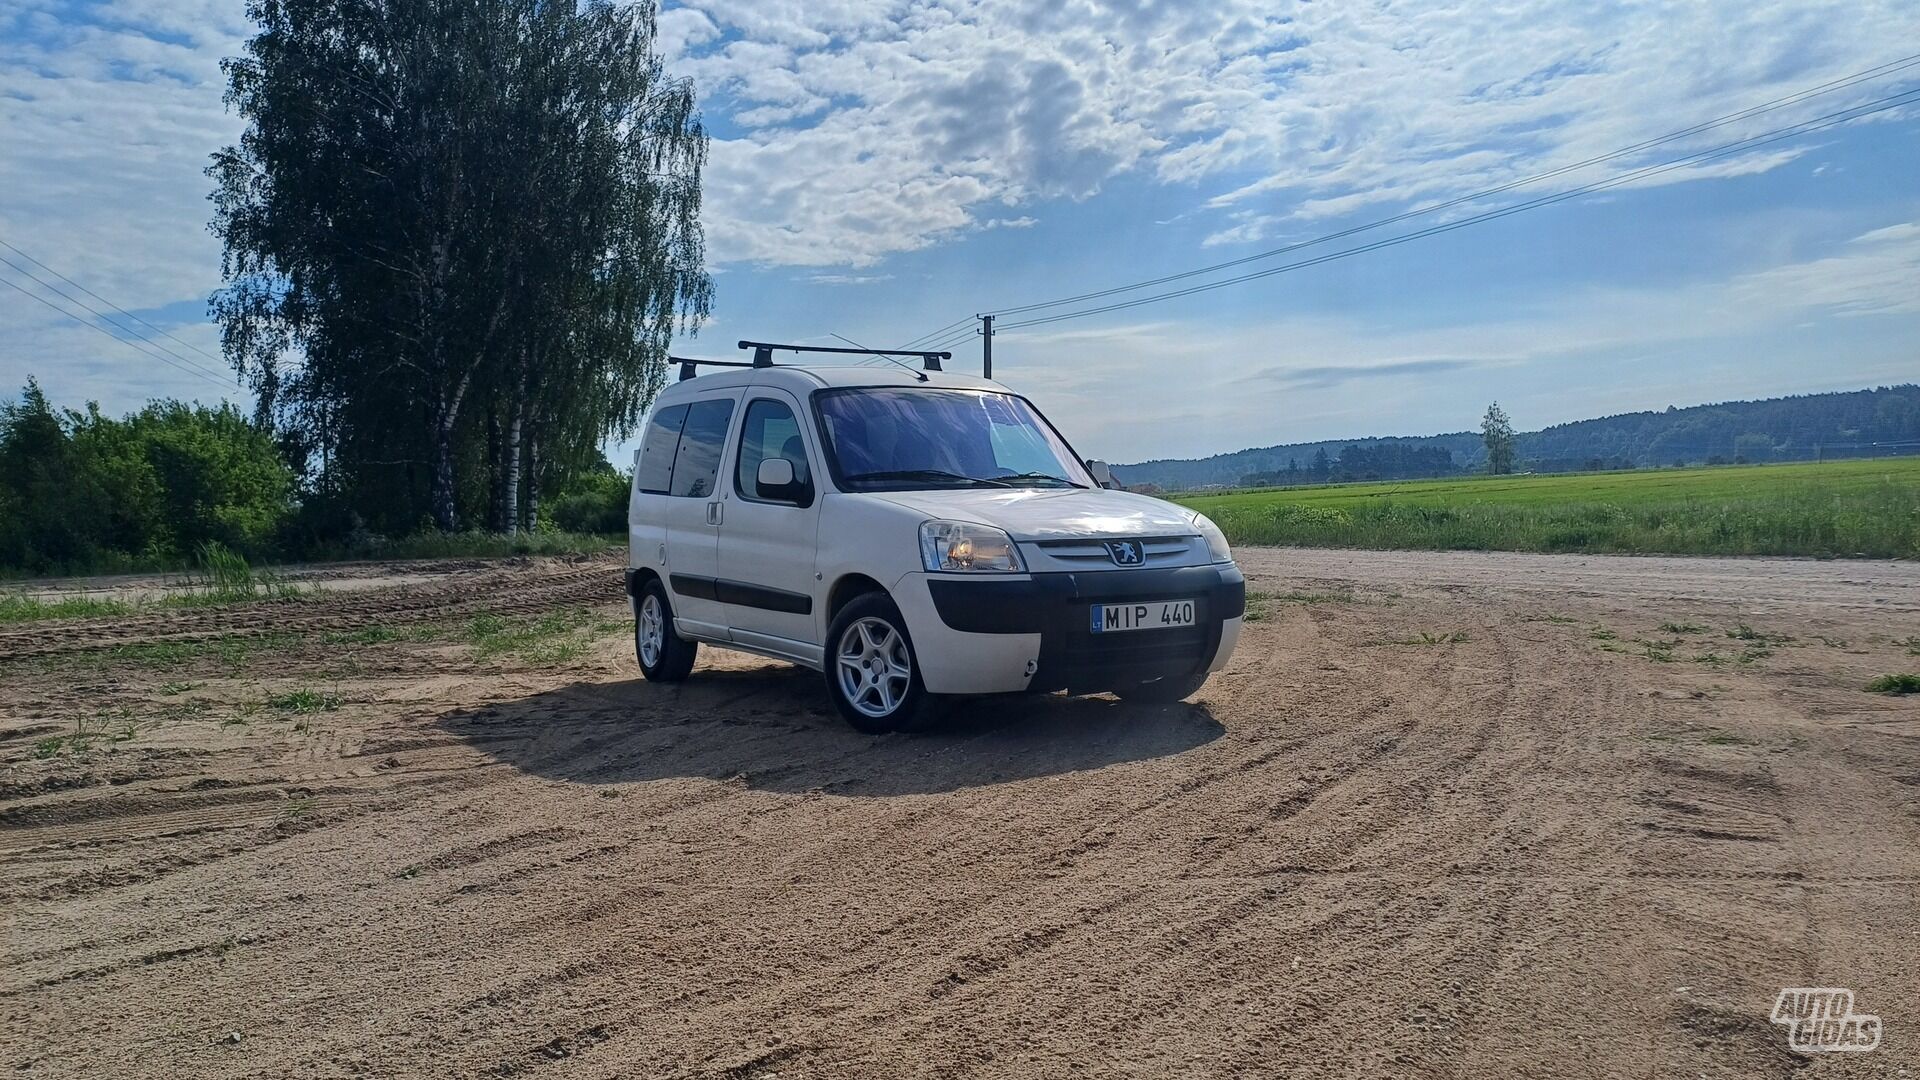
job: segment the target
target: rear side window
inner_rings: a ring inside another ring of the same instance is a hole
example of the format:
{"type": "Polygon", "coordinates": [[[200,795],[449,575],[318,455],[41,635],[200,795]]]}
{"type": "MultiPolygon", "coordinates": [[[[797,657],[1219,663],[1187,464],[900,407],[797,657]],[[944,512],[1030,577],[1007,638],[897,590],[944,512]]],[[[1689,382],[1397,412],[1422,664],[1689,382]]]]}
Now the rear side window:
{"type": "Polygon", "coordinates": [[[695,401],[688,406],[669,485],[669,494],[678,497],[707,497],[714,494],[718,467],[734,404],[731,399],[695,401]]]}
{"type": "Polygon", "coordinates": [[[641,493],[666,494],[669,490],[676,450],[688,409],[687,405],[677,405],[657,410],[649,423],[643,442],[639,461],[636,467],[636,486],[641,493]]]}

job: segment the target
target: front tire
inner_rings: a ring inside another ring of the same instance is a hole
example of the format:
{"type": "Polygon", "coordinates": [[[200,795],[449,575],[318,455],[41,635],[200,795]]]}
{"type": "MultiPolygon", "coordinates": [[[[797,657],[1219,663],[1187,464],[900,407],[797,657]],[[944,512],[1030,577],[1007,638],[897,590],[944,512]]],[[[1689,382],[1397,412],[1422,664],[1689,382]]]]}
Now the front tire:
{"type": "Polygon", "coordinates": [[[1171,704],[1181,701],[1197,692],[1210,674],[1203,670],[1183,676],[1169,676],[1148,682],[1138,683],[1116,689],[1115,695],[1126,701],[1148,704],[1171,704]]]}
{"type": "Polygon", "coordinates": [[[825,675],[829,693],[842,717],[858,731],[875,734],[915,727],[930,707],[906,625],[896,605],[884,594],[875,592],[859,596],[842,608],[829,628],[825,675]]]}
{"type": "Polygon", "coordinates": [[[698,643],[680,637],[674,629],[672,608],[664,586],[656,577],[647,582],[636,605],[635,645],[637,658],[644,676],[651,682],[673,683],[684,680],[692,670],[698,651],[698,643]]]}

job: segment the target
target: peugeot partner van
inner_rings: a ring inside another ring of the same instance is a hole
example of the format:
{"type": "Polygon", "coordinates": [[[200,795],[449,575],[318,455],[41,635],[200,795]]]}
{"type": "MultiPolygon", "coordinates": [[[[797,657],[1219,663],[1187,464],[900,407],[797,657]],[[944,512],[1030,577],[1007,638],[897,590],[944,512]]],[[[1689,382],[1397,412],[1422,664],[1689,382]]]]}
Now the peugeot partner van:
{"type": "Polygon", "coordinates": [[[1100,487],[1086,464],[1031,402],[996,382],[942,371],[938,354],[926,354],[927,371],[896,363],[861,366],[771,364],[772,346],[757,346],[754,363],[696,377],[693,360],[651,406],[635,461],[629,512],[630,557],[625,582],[635,611],[637,659],[647,680],[671,682],[687,678],[701,643],[787,660],[822,672],[838,712],[862,732],[911,727],[938,698],[1016,692],[1114,693],[1125,699],[1166,703],[1190,696],[1229,659],[1241,631],[1245,585],[1222,532],[1202,514],[1162,500],[1100,487]]]}

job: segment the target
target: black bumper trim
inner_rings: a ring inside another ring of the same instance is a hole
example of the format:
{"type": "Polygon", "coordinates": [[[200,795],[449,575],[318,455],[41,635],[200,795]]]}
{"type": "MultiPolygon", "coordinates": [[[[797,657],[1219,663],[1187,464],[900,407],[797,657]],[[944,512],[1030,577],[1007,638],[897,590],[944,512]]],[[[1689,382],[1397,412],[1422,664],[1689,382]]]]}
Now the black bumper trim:
{"type": "Polygon", "coordinates": [[[1109,690],[1155,679],[1186,677],[1210,663],[1218,648],[1224,621],[1245,614],[1245,578],[1232,563],[1191,567],[1038,574],[1025,581],[977,581],[929,577],[928,588],[939,618],[951,629],[962,632],[1042,635],[1037,669],[1027,689],[1038,692],[1065,689],[1079,694],[1109,690]],[[1117,634],[1093,634],[1088,612],[1092,604],[1186,598],[1198,600],[1197,623],[1191,627],[1117,634]]]}
{"type": "Polygon", "coordinates": [[[1245,608],[1244,576],[1232,563],[1153,570],[1120,570],[1036,574],[1024,581],[972,581],[929,576],[928,585],[932,601],[944,624],[956,631],[979,633],[1038,633],[1047,630],[1062,605],[1129,600],[1199,598],[1206,602],[1206,618],[1221,620],[1242,616],[1245,608]]]}

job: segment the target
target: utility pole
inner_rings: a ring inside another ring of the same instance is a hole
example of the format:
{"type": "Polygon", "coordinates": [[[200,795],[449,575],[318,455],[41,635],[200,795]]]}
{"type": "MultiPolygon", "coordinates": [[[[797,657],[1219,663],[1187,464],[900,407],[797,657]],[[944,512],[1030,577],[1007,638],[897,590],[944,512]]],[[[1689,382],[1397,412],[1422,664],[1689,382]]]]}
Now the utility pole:
{"type": "Polygon", "coordinates": [[[982,324],[981,332],[983,337],[983,377],[989,379],[993,378],[992,364],[993,314],[983,314],[978,316],[982,324]]]}

